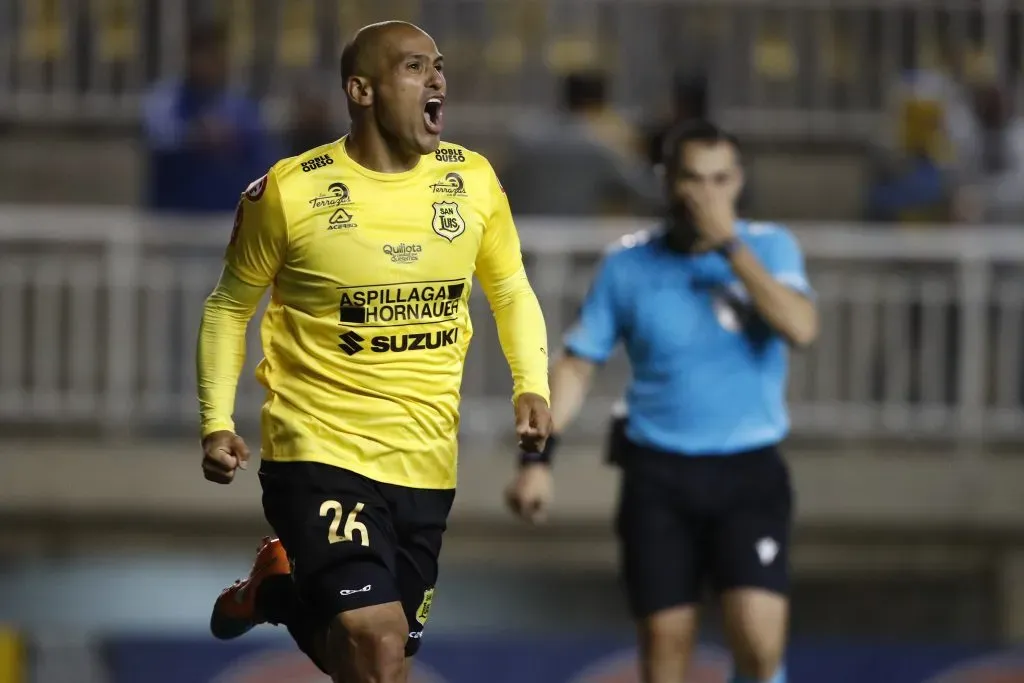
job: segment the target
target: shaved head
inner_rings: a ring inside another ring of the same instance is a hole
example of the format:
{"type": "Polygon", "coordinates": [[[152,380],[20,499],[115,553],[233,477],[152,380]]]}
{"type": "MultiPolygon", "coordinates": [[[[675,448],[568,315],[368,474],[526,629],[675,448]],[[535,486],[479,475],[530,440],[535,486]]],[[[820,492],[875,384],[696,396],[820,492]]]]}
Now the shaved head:
{"type": "Polygon", "coordinates": [[[413,24],[403,21],[391,20],[368,25],[359,30],[350,42],[343,48],[340,65],[343,88],[351,77],[358,76],[374,79],[380,72],[390,47],[392,48],[394,39],[412,33],[427,35],[423,30],[413,24]]]}

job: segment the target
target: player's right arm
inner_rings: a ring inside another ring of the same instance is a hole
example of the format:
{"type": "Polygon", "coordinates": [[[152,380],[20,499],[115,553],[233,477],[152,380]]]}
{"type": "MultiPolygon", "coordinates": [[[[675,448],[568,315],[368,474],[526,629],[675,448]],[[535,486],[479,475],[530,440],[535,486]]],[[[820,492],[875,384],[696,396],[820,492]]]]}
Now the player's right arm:
{"type": "Polygon", "coordinates": [[[233,417],[237,385],[245,360],[245,334],[247,326],[264,294],[283,264],[287,248],[287,226],[283,213],[280,192],[274,170],[251,185],[240,200],[230,241],[225,253],[224,267],[217,285],[205,302],[197,346],[197,383],[204,454],[203,469],[207,480],[229,484],[237,467],[244,468],[249,456],[248,449],[235,432],[233,417]]]}
{"type": "Polygon", "coordinates": [[[543,522],[553,497],[553,481],[550,467],[559,439],[559,435],[578,415],[589,391],[596,368],[610,357],[621,335],[620,318],[616,301],[613,270],[607,258],[599,270],[581,307],[577,321],[566,335],[563,351],[551,371],[551,411],[553,430],[545,445],[542,462],[523,467],[506,492],[507,502],[515,513],[534,523],[543,522]]]}

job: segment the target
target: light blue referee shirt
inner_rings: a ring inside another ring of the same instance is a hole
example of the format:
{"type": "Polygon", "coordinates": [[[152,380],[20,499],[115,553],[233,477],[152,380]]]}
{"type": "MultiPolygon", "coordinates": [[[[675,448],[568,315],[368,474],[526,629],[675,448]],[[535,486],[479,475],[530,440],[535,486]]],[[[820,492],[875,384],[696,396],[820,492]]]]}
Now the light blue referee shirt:
{"type": "MultiPolygon", "coordinates": [[[[785,399],[788,369],[788,343],[756,316],[746,291],[725,258],[717,253],[685,254],[670,250],[661,231],[627,236],[606,255],[582,306],[578,321],[566,335],[565,346],[572,355],[600,364],[607,360],[622,339],[633,371],[626,398],[629,416],[626,436],[636,444],[686,455],[730,455],[778,443],[789,433],[789,419],[785,399]]],[[[775,224],[737,221],[736,234],[779,281],[808,296],[813,295],[805,270],[803,255],[793,235],[783,227],[775,224]]]]}

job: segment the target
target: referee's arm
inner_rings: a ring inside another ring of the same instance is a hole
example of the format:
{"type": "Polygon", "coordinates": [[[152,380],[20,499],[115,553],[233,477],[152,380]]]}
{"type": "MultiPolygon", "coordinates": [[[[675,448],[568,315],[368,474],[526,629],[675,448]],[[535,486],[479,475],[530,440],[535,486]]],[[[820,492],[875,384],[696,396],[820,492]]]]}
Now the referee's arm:
{"type": "Polygon", "coordinates": [[[592,383],[594,373],[597,366],[594,362],[575,355],[567,348],[553,366],[551,373],[551,408],[553,428],[553,434],[557,435],[563,432],[579,415],[592,383]]]}
{"type": "Polygon", "coordinates": [[[621,335],[619,310],[616,293],[614,268],[607,257],[601,265],[580,309],[577,320],[567,333],[564,342],[564,351],[557,360],[551,372],[552,410],[553,433],[557,435],[564,431],[578,415],[589,391],[596,368],[604,363],[612,354],[621,335]]]}
{"type": "Polygon", "coordinates": [[[804,270],[803,258],[795,239],[787,233],[779,231],[774,237],[772,247],[763,264],[749,247],[741,246],[730,253],[729,260],[733,271],[743,284],[749,295],[759,316],[772,328],[794,346],[805,347],[813,343],[818,336],[819,328],[818,314],[804,270]]]}

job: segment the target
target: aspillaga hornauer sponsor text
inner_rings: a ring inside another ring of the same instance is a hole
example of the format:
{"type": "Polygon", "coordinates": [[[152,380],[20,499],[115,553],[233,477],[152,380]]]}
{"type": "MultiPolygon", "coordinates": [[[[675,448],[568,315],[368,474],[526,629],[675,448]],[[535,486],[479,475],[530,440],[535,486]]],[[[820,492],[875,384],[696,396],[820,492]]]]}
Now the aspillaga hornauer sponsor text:
{"type": "Polygon", "coordinates": [[[421,283],[347,289],[342,291],[340,299],[341,322],[370,325],[406,322],[436,322],[455,318],[459,311],[459,304],[465,289],[465,281],[453,281],[421,283]]]}

